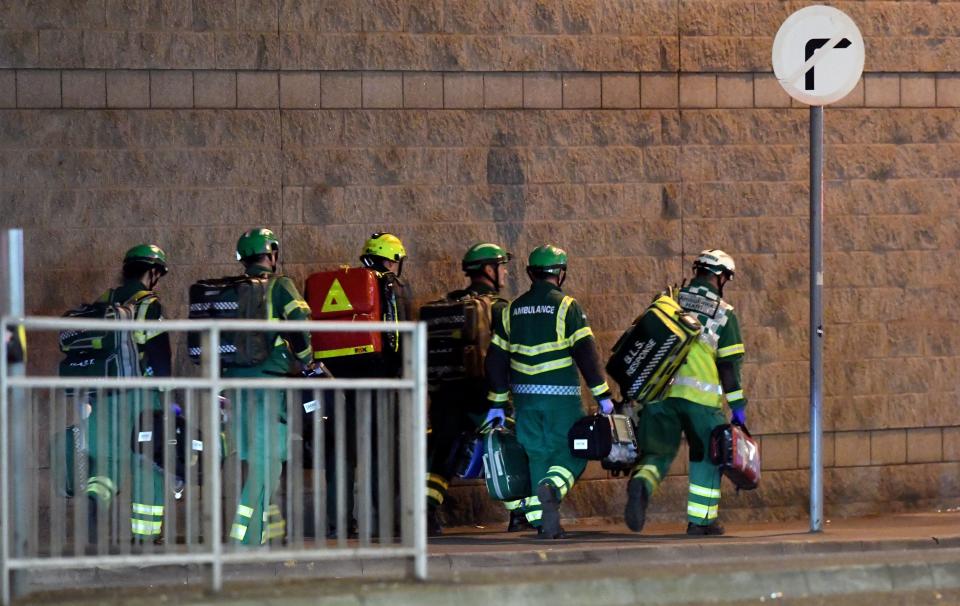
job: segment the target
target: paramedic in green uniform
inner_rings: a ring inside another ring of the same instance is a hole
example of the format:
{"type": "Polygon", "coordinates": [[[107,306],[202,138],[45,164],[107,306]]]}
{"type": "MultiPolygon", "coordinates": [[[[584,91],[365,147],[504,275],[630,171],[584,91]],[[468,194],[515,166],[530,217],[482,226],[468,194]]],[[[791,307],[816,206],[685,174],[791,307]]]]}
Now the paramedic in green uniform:
{"type": "Polygon", "coordinates": [[[687,535],[722,535],[724,530],[717,520],[721,477],[719,468],[710,461],[708,450],[712,431],[726,422],[721,408],[725,399],[732,411],[732,423],[744,425],[746,402],[739,378],[744,350],[738,319],[731,306],[722,299],[723,286],[735,276],[734,260],[720,249],[702,251],[693,264],[694,277],[690,284],[681,289],[678,298],[681,307],[696,314],[704,329],[674,379],[663,400],[646,405],[640,418],[639,437],[644,455],[638,463],[628,484],[628,498],[624,519],[631,531],[642,531],[648,499],[656,490],[678,451],[682,431],[689,445],[689,488],[687,504],[687,535]]]}
{"type": "Polygon", "coordinates": [[[540,538],[556,539],[565,537],[560,522],[559,505],[586,466],[585,460],[571,456],[567,442],[568,429],[583,416],[579,370],[603,413],[610,414],[614,409],[599,359],[592,331],[579,304],[560,290],[566,276],[567,256],[563,249],[550,245],[537,247],[529,256],[527,272],[532,282],[531,289],[512,302],[493,323],[494,333],[487,357],[486,368],[492,407],[487,420],[504,417],[503,409],[512,393],[515,412],[517,438],[527,453],[530,467],[531,492],[522,505],[528,521],[537,528],[540,538]]]}
{"type": "MultiPolygon", "coordinates": [[[[145,541],[159,539],[164,515],[164,475],[151,458],[131,454],[129,443],[131,433],[140,420],[141,413],[150,410],[162,410],[160,395],[156,390],[128,390],[120,393],[108,391],[105,398],[106,410],[92,401],[88,421],[88,441],[90,445],[89,472],[86,489],[89,501],[89,542],[97,542],[97,508],[108,508],[119,488],[120,466],[133,455],[132,475],[131,530],[134,538],[145,541]],[[129,414],[125,422],[117,410],[118,406],[128,408],[129,414]]],[[[154,290],[162,276],[168,272],[167,257],[163,250],[152,244],[141,244],[127,251],[123,260],[123,281],[119,287],[106,291],[97,301],[107,303],[133,306],[136,320],[162,320],[163,316],[160,300],[154,290]]],[[[171,375],[171,349],[168,333],[159,330],[133,331],[141,374],[148,377],[167,377],[171,375]]]]}
{"type": "MultiPolygon", "coordinates": [[[[464,379],[439,384],[431,392],[429,414],[431,432],[428,437],[428,472],[427,483],[428,513],[427,524],[429,537],[442,534],[442,524],[439,512],[458,462],[451,455],[458,438],[465,434],[472,434],[482,425],[490,404],[486,397],[487,385],[484,379],[464,379]]],[[[471,283],[466,287],[446,294],[447,301],[458,301],[470,297],[490,296],[495,298],[492,307],[493,317],[501,314],[509,302],[499,297],[500,290],[507,276],[507,265],[512,258],[511,254],[497,244],[486,242],[472,245],[463,256],[461,267],[471,283]]],[[[504,502],[510,516],[507,532],[515,532],[529,527],[520,506],[520,501],[504,502]]]]}
{"type": "MultiPolygon", "coordinates": [[[[277,507],[269,505],[279,485],[282,463],[287,459],[287,436],[285,390],[251,389],[239,393],[235,437],[237,441],[240,459],[246,463],[246,474],[230,535],[233,540],[249,545],[258,545],[285,535],[285,524],[277,507]]],[[[291,320],[310,320],[310,310],[291,279],[276,274],[280,242],[268,228],[251,229],[241,235],[237,244],[237,258],[244,266],[246,276],[269,278],[266,295],[267,319],[284,321],[291,320]]],[[[293,331],[272,335],[272,349],[266,361],[254,367],[224,367],[223,377],[266,377],[289,376],[299,371],[301,365],[308,365],[313,360],[308,331],[293,331]]]]}

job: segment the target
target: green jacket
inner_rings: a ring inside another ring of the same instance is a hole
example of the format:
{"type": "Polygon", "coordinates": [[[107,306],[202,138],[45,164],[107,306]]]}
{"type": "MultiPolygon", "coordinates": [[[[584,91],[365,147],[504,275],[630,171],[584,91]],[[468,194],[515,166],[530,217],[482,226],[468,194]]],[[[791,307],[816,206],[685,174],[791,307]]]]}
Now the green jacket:
{"type": "MultiPolygon", "coordinates": [[[[223,372],[224,376],[268,376],[287,375],[297,370],[294,358],[304,365],[311,363],[313,355],[308,331],[283,331],[276,335],[273,348],[267,360],[255,367],[238,367],[224,368],[223,372]]],[[[309,320],[311,316],[310,308],[299,292],[291,279],[281,275],[273,276],[268,268],[256,264],[247,268],[246,275],[259,277],[271,276],[267,292],[267,300],[268,319],[284,321],[295,320],[309,320]]]]}
{"type": "Polygon", "coordinates": [[[703,331],[676,375],[665,397],[681,398],[710,407],[722,407],[724,398],[732,409],[743,408],[747,403],[741,385],[741,368],[745,351],[738,320],[733,307],[724,301],[712,284],[704,280],[696,279],[680,290],[679,299],[681,307],[696,314],[703,327],[703,331]]]}
{"type": "Polygon", "coordinates": [[[533,283],[530,289],[507,306],[493,321],[493,336],[487,359],[487,378],[491,388],[487,398],[496,406],[503,406],[508,400],[511,391],[516,395],[563,396],[580,396],[580,380],[577,369],[582,373],[592,393],[598,400],[609,396],[609,389],[601,368],[592,331],[580,306],[572,297],[564,295],[560,288],[548,281],[538,280],[533,283]]]}
{"type": "MultiPolygon", "coordinates": [[[[146,376],[171,377],[171,347],[168,333],[159,329],[148,331],[133,331],[133,337],[137,346],[142,374],[146,376]]],[[[136,306],[135,320],[163,320],[162,306],[157,295],[138,280],[125,280],[120,287],[106,291],[98,300],[105,303],[122,304],[135,299],[140,299],[136,306]]]]}

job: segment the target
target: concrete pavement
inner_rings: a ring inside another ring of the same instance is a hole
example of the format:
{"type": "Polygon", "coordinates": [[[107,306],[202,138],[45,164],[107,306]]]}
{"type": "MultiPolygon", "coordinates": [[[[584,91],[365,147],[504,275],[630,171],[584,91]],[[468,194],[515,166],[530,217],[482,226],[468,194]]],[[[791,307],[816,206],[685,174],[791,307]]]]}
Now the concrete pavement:
{"type": "Polygon", "coordinates": [[[398,562],[374,562],[362,567],[344,562],[319,565],[291,562],[280,565],[248,566],[231,571],[226,592],[217,596],[207,595],[202,586],[184,584],[202,582],[202,571],[163,573],[144,568],[133,579],[152,587],[146,591],[132,587],[113,591],[108,601],[100,594],[59,592],[30,598],[31,603],[60,604],[151,604],[155,603],[272,605],[287,604],[355,605],[446,604],[489,606],[492,602],[519,605],[550,604],[680,604],[733,601],[752,603],[787,600],[808,605],[821,600],[870,598],[869,605],[929,600],[942,603],[943,596],[960,596],[960,512],[933,512],[830,521],[823,533],[809,534],[804,521],[772,524],[728,525],[727,537],[692,538],[682,534],[684,524],[654,525],[641,535],[628,534],[623,527],[604,524],[568,525],[570,539],[543,543],[528,533],[513,535],[480,528],[451,529],[447,535],[431,542],[430,583],[383,580],[404,570],[398,562]],[[302,578],[323,575],[326,580],[302,578]]]}

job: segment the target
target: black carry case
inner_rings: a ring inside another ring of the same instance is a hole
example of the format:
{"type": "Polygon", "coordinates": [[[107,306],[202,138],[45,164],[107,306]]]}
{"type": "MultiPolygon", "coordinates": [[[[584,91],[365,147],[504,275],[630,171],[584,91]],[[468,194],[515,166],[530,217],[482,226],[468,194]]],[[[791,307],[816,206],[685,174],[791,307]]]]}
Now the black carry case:
{"type": "Polygon", "coordinates": [[[613,444],[613,434],[609,417],[601,414],[584,417],[575,422],[568,432],[568,443],[571,454],[576,457],[591,460],[601,460],[610,454],[613,444]]]}
{"type": "Polygon", "coordinates": [[[568,433],[568,443],[571,453],[578,458],[607,461],[613,463],[629,461],[631,465],[636,461],[637,443],[633,422],[629,416],[624,414],[597,414],[583,418],[574,423],[568,433]]]}
{"type": "Polygon", "coordinates": [[[571,453],[576,457],[592,460],[600,460],[602,468],[610,472],[614,476],[625,475],[632,470],[639,457],[639,451],[633,421],[629,415],[621,414],[606,415],[597,414],[582,418],[575,423],[568,432],[568,442],[571,453]]]}

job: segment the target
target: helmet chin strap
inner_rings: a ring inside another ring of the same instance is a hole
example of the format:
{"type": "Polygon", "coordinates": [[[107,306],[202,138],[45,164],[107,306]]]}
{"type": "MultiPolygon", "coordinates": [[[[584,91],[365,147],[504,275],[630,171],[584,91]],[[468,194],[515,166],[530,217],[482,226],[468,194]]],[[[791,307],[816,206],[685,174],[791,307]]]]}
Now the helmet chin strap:
{"type": "Polygon", "coordinates": [[[502,285],[499,278],[499,272],[498,270],[499,264],[488,264],[484,266],[485,275],[492,281],[494,287],[498,293],[501,289],[502,285]],[[488,268],[492,269],[492,276],[487,270],[488,268]]]}
{"type": "Polygon", "coordinates": [[[559,274],[558,275],[558,287],[562,287],[563,284],[567,275],[566,269],[561,269],[559,274]]]}
{"type": "Polygon", "coordinates": [[[148,290],[154,290],[159,282],[160,276],[159,271],[152,266],[148,273],[149,279],[148,290]]]}
{"type": "Polygon", "coordinates": [[[723,294],[724,285],[730,280],[723,274],[718,275],[718,293],[722,298],[723,294]]]}

